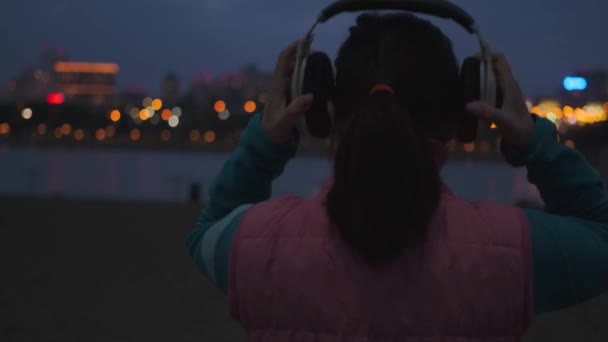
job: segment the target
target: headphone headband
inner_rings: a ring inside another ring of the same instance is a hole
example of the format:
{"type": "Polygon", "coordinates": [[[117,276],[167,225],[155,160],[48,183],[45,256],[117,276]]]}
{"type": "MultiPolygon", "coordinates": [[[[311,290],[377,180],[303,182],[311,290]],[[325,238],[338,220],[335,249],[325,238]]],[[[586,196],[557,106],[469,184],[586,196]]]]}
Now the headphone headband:
{"type": "MultiPolygon", "coordinates": [[[[491,50],[489,45],[481,34],[473,17],[462,8],[445,0],[340,0],[324,8],[303,39],[299,42],[294,70],[291,82],[291,96],[298,96],[303,94],[305,71],[307,67],[307,58],[310,54],[310,50],[314,36],[313,33],[316,27],[341,13],[374,10],[397,10],[425,14],[437,17],[453,20],[467,31],[477,37],[480,48],[479,66],[480,66],[478,83],[480,99],[489,103],[495,104],[497,99],[496,88],[496,81],[493,68],[491,50]]],[[[298,127],[306,131],[306,123],[302,119],[298,127]]]]}
{"type": "Polygon", "coordinates": [[[323,9],[318,18],[318,23],[323,23],[335,16],[341,13],[348,12],[354,12],[370,10],[400,10],[425,14],[453,20],[464,28],[470,33],[476,33],[476,23],[472,16],[460,7],[445,0],[342,0],[335,2],[323,9]]]}

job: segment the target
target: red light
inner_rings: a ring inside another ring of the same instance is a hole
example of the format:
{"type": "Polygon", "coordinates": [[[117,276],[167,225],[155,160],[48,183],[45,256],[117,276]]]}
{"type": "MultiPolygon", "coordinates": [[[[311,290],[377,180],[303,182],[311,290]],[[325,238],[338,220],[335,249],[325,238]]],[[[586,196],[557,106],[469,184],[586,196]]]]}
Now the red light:
{"type": "Polygon", "coordinates": [[[47,103],[51,104],[56,105],[62,104],[64,101],[64,95],[61,93],[49,93],[47,97],[47,103]]]}

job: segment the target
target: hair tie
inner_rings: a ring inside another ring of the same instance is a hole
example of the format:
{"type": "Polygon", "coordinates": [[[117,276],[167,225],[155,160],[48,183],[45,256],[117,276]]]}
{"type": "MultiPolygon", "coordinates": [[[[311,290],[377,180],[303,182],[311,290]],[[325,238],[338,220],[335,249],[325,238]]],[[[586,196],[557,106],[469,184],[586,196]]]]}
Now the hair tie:
{"type": "Polygon", "coordinates": [[[393,95],[395,94],[395,92],[393,88],[389,85],[385,83],[376,83],[371,89],[369,93],[369,95],[371,95],[376,92],[380,91],[384,91],[388,92],[393,95]]]}

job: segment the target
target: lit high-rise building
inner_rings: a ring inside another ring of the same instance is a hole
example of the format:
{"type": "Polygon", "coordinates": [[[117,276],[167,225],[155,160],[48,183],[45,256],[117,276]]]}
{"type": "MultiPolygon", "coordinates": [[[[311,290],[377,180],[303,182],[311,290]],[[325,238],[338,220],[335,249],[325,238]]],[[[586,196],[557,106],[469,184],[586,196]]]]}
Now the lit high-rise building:
{"type": "Polygon", "coordinates": [[[116,91],[115,87],[116,77],[120,67],[114,63],[67,62],[59,62],[54,65],[54,69],[56,82],[56,90],[64,94],[66,101],[84,103],[94,105],[100,105],[107,104],[115,95],[116,91]]]}

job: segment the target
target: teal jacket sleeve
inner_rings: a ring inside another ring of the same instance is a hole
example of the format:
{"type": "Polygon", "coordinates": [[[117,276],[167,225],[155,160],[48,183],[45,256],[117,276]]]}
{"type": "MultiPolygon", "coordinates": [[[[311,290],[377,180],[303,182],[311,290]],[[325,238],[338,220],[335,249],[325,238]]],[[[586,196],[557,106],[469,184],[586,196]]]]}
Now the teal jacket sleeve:
{"type": "Polygon", "coordinates": [[[537,187],[546,206],[546,210],[526,209],[531,232],[533,266],[533,288],[535,313],[542,313],[557,310],[577,304],[602,294],[608,291],[608,194],[599,175],[577,151],[559,143],[555,126],[546,119],[536,118],[535,134],[526,151],[516,150],[503,145],[503,153],[509,163],[515,166],[527,166],[528,180],[537,187]]]}
{"type": "Polygon", "coordinates": [[[193,229],[189,234],[186,241],[189,252],[199,270],[215,285],[226,292],[227,290],[229,251],[230,243],[233,235],[238,227],[242,216],[251,205],[269,199],[271,195],[271,182],[281,175],[288,160],[294,156],[298,145],[298,136],[295,131],[290,140],[285,144],[277,144],[270,140],[261,124],[261,114],[256,114],[250,120],[242,135],[238,146],[225,163],[220,173],[210,187],[208,204],[202,211],[193,229]]]}

